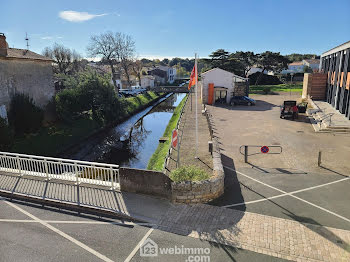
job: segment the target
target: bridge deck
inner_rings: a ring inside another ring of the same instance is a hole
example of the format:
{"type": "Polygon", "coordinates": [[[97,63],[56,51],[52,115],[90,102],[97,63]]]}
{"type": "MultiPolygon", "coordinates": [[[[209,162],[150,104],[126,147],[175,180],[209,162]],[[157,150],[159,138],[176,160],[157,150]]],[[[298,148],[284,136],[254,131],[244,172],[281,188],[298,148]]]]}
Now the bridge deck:
{"type": "Polygon", "coordinates": [[[38,177],[30,177],[14,175],[9,173],[0,172],[0,193],[1,191],[13,194],[19,194],[31,197],[40,198],[44,200],[53,200],[59,202],[91,207],[95,207],[124,214],[128,216],[130,215],[125,205],[122,193],[119,191],[112,190],[107,187],[80,184],[79,186],[73,182],[60,180],[56,179],[48,180],[38,177]]]}

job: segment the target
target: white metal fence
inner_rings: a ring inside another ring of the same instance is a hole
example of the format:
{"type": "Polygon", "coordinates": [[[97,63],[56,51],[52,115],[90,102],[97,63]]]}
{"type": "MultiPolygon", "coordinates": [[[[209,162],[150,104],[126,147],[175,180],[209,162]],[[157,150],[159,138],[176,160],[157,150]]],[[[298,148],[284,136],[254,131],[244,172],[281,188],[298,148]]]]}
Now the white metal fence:
{"type": "Polygon", "coordinates": [[[0,171],[8,173],[30,176],[43,177],[49,179],[56,179],[76,182],[79,183],[85,183],[105,186],[109,186],[113,188],[119,187],[119,166],[117,165],[93,162],[73,160],[38,156],[12,153],[0,152],[0,171]]]}

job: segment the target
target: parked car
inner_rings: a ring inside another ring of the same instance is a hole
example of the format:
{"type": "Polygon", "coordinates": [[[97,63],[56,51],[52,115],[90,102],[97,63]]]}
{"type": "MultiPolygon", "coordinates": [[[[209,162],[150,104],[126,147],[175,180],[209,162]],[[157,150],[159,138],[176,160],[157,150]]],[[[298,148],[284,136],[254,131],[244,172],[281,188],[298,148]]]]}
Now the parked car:
{"type": "Polygon", "coordinates": [[[232,106],[239,105],[244,105],[251,106],[256,104],[256,101],[253,99],[246,96],[233,96],[230,101],[230,105],[232,106]]]}

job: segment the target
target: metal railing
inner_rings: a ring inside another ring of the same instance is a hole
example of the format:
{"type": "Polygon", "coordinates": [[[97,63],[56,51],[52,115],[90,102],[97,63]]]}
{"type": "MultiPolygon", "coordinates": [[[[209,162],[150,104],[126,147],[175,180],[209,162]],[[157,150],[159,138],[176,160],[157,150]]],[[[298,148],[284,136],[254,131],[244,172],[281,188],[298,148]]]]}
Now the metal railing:
{"type": "MultiPolygon", "coordinates": [[[[188,100],[190,96],[190,94],[188,94],[182,108],[180,112],[180,116],[177,122],[175,129],[179,130],[179,126],[181,122],[186,105],[188,100]]],[[[173,148],[171,144],[171,142],[166,156],[165,159],[163,166],[163,170],[167,170],[168,162],[170,158],[173,148]]],[[[176,150],[179,150],[181,142],[181,139],[179,139],[178,142],[178,149],[176,150]]],[[[181,133],[181,137],[182,139],[182,135],[181,133]]],[[[182,132],[183,134],[183,131],[182,132]]],[[[178,153],[179,155],[179,152],[178,153]]]]}
{"type": "Polygon", "coordinates": [[[336,113],[329,113],[323,116],[319,119],[320,127],[324,120],[329,119],[329,126],[331,126],[332,122],[332,116],[336,113]]]}
{"type": "Polygon", "coordinates": [[[36,156],[32,155],[21,154],[4,152],[0,152],[0,171],[13,174],[17,174],[23,176],[43,177],[49,180],[54,179],[76,182],[78,184],[83,183],[106,186],[113,188],[113,189],[119,187],[119,166],[117,165],[93,162],[73,160],[49,157],[36,156]]]}

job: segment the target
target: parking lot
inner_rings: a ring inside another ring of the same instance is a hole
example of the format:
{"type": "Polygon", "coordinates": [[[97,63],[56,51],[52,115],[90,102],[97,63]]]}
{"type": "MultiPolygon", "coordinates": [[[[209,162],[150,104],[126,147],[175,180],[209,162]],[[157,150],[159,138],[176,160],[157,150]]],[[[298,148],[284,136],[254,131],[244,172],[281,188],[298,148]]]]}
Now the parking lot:
{"type": "Polygon", "coordinates": [[[158,245],[159,250],[163,248],[199,248],[209,250],[209,260],[203,257],[201,261],[281,261],[280,259],[249,251],[188,237],[165,232],[152,228],[148,225],[136,224],[127,221],[115,220],[107,220],[96,217],[80,215],[61,210],[45,208],[25,203],[10,202],[0,197],[0,261],[17,261],[125,261],[192,261],[188,254],[159,254],[155,257],[141,257],[138,244],[149,237],[158,245]]]}
{"type": "Polygon", "coordinates": [[[256,106],[218,107],[209,107],[210,112],[213,116],[215,125],[215,133],[219,138],[226,177],[226,188],[224,196],[213,203],[220,206],[298,221],[305,223],[350,230],[350,211],[349,206],[350,196],[349,189],[350,185],[349,176],[350,165],[349,161],[350,151],[350,134],[315,133],[306,116],[301,115],[298,121],[279,119],[280,106],[284,100],[297,99],[296,95],[283,94],[281,95],[258,95],[252,96],[257,102],[256,106]],[[260,147],[250,147],[249,152],[248,163],[244,163],[244,156],[238,152],[241,145],[272,145],[282,147],[282,154],[259,154],[260,147]],[[322,167],[317,166],[318,150],[322,150],[322,167]]]}

